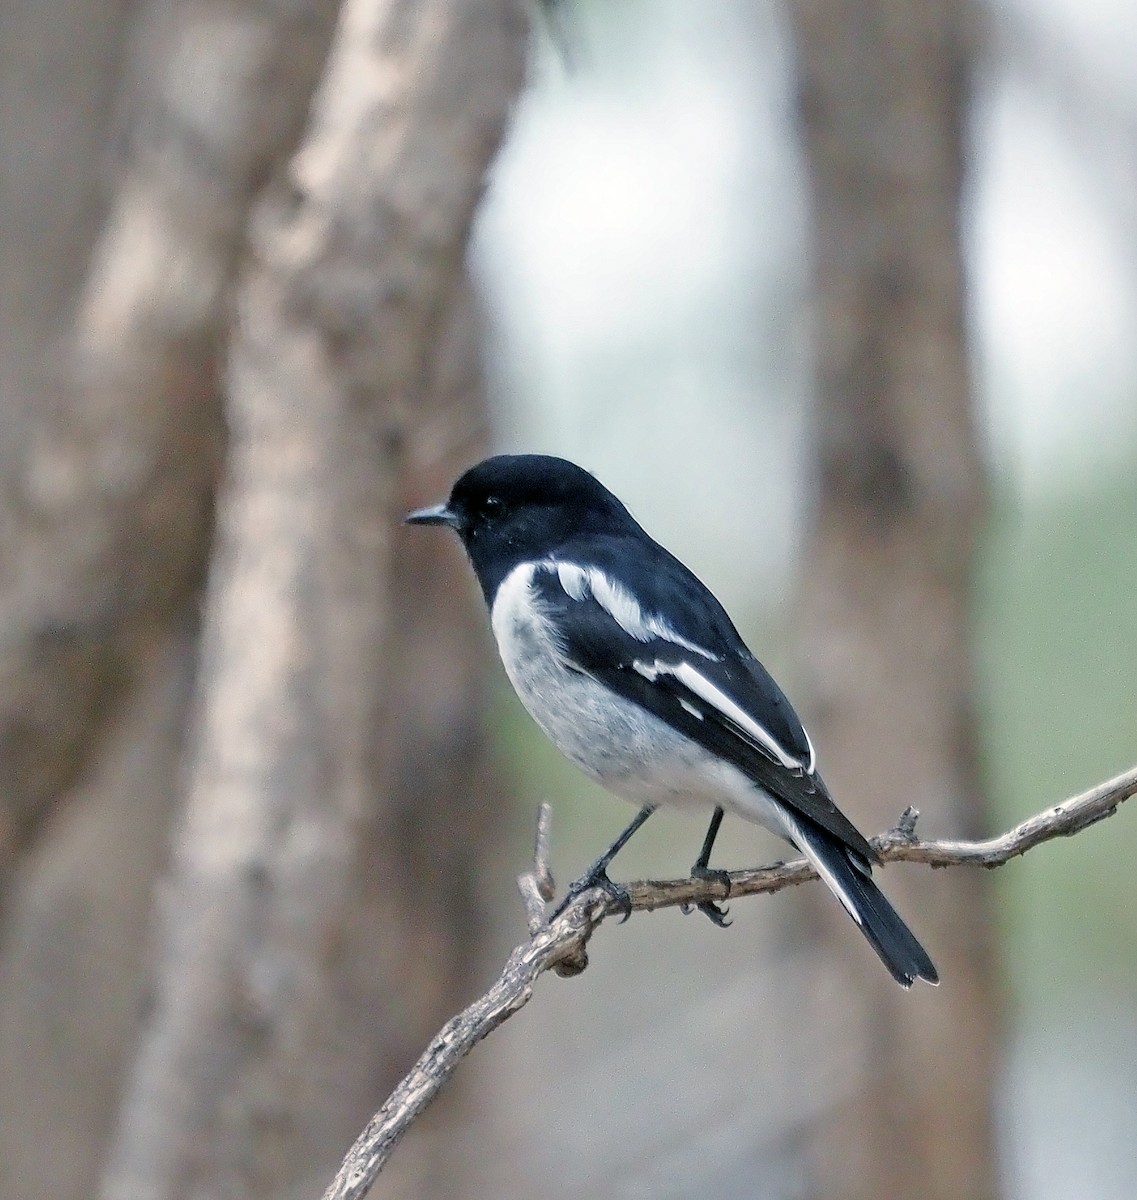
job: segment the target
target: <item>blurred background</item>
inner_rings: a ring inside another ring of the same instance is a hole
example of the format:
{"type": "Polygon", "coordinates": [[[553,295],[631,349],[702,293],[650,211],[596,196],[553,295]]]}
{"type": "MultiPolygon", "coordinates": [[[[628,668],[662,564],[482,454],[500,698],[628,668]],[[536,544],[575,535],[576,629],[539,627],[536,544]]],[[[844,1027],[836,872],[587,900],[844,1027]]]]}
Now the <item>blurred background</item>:
{"type": "MultiPolygon", "coordinates": [[[[0,954],[0,1199],[318,1196],[357,1132],[444,1020],[488,986],[526,927],[512,879],[527,866],[537,802],[554,802],[553,867],[562,886],[606,845],[631,815],[560,761],[507,692],[472,576],[451,539],[397,524],[486,452],[523,449],[561,454],[589,468],[716,591],[802,712],[841,806],[868,832],[887,829],[911,802],[925,837],[993,833],[1137,762],[1137,15],[1117,1],[922,5],[905,0],[573,0],[550,11],[509,0],[256,4],[230,0],[18,0],[0,8],[0,954]]],[[[602,928],[579,980],[543,979],[532,1004],[481,1045],[395,1154],[377,1196],[640,1196],[1129,1198],[1137,1162],[1137,917],[1128,870],[1137,842],[1125,807],[1114,819],[990,874],[889,866],[882,881],[941,968],[942,987],[901,993],[820,888],[735,902],[728,933],[671,910],[602,928]]],[[[616,863],[621,877],[686,873],[704,822],[670,814],[648,825],[616,863]]],[[[736,868],[784,854],[762,831],[726,822],[715,861],[736,868]]]]}

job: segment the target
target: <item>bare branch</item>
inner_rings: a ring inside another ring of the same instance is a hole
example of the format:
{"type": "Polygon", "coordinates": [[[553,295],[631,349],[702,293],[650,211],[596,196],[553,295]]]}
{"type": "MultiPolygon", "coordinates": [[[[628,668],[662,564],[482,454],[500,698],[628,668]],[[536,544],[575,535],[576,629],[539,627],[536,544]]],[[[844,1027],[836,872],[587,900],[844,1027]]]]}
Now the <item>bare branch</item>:
{"type": "Polygon", "coordinates": [[[324,1193],[324,1200],[354,1200],[365,1195],[404,1133],[452,1075],[460,1060],[481,1040],[527,1003],[537,979],[547,969],[583,958],[585,944],[606,914],[606,896],[595,890],[576,899],[556,921],[542,929],[512,952],[499,978],[485,994],[444,1026],[412,1069],[366,1127],[346,1157],[334,1181],[324,1193]]]}
{"type": "MultiPolygon", "coordinates": [[[[1071,836],[1112,815],[1123,801],[1137,793],[1137,766],[1081,794],[1033,816],[996,837],[980,841],[935,840],[924,842],[915,837],[916,811],[908,808],[894,829],[871,839],[883,862],[914,862],[939,867],[970,865],[993,869],[1056,837],[1071,836]]],[[[715,879],[648,881],[627,885],[634,910],[647,910],[772,892],[817,878],[817,874],[804,858],[785,863],[729,873],[729,888],[715,879]]]]}
{"type": "MultiPolygon", "coordinates": [[[[587,963],[586,944],[605,916],[625,910],[598,889],[579,896],[552,924],[540,926],[535,917],[534,897],[544,898],[552,883],[548,865],[548,805],[540,806],[534,868],[518,880],[534,930],[530,940],[516,947],[490,990],[446,1024],[353,1145],[322,1200],[357,1200],[366,1194],[401,1137],[449,1079],[461,1059],[479,1042],[529,1001],[537,978],[550,968],[567,975],[579,973],[587,963]]],[[[995,868],[1053,838],[1073,835],[1114,814],[1121,803],[1137,793],[1137,767],[1026,820],[1001,835],[981,841],[940,840],[923,842],[916,838],[916,810],[906,809],[896,828],[872,840],[884,862],[919,862],[935,867],[970,865],[995,868]]],[[[818,877],[805,859],[729,873],[729,886],[715,878],[640,882],[626,885],[633,910],[651,910],[777,891],[818,877]]]]}

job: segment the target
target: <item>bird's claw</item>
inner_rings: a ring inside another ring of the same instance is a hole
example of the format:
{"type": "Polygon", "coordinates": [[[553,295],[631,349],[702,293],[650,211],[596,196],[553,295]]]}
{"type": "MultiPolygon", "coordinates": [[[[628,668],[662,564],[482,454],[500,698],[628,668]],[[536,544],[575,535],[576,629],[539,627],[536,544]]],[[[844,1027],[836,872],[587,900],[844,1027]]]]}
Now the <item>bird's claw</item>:
{"type": "Polygon", "coordinates": [[[627,889],[611,880],[604,869],[600,868],[592,870],[571,883],[563,900],[550,917],[550,921],[554,920],[562,914],[571,902],[586,892],[595,889],[600,889],[622,912],[621,923],[626,922],[632,913],[631,897],[627,889]]]}
{"type": "MultiPolygon", "coordinates": [[[[687,914],[694,910],[704,913],[718,928],[726,928],[733,923],[727,918],[728,908],[713,900],[704,900],[693,905],[682,905],[682,911],[687,914]]],[[[731,895],[731,882],[729,872],[723,869],[713,869],[697,864],[692,868],[691,875],[693,879],[708,880],[720,883],[724,888],[727,896],[731,895]]]]}
{"type": "Polygon", "coordinates": [[[697,909],[706,916],[719,928],[724,929],[731,925],[732,921],[727,916],[729,909],[725,905],[721,905],[714,901],[706,901],[698,904],[697,909]]]}

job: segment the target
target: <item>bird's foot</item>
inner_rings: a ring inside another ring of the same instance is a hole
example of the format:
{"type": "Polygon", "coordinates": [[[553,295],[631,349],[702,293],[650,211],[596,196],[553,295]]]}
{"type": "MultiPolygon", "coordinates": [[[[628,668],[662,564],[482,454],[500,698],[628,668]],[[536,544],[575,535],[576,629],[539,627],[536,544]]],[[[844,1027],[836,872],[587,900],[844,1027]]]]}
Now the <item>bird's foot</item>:
{"type": "MultiPolygon", "coordinates": [[[[726,928],[732,923],[727,917],[728,907],[712,900],[706,900],[693,905],[684,905],[682,910],[686,913],[696,910],[704,914],[719,928],[726,928]]],[[[715,881],[721,883],[729,897],[731,886],[729,872],[723,869],[715,869],[697,864],[691,869],[691,877],[695,879],[715,881]]]]}
{"type": "Polygon", "coordinates": [[[601,889],[623,913],[620,924],[626,922],[632,913],[631,897],[627,889],[611,880],[603,866],[595,866],[569,885],[565,897],[550,917],[550,921],[554,920],[562,914],[570,903],[586,892],[595,889],[601,889]]]}

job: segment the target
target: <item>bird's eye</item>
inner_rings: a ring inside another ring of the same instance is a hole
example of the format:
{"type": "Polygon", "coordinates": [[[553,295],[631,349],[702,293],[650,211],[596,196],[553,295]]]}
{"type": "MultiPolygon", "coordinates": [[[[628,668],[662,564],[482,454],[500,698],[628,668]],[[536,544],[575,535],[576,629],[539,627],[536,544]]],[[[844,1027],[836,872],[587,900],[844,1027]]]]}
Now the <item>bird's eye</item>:
{"type": "Polygon", "coordinates": [[[486,497],[484,504],[485,511],[492,513],[500,510],[503,503],[499,496],[494,495],[486,497]]]}

